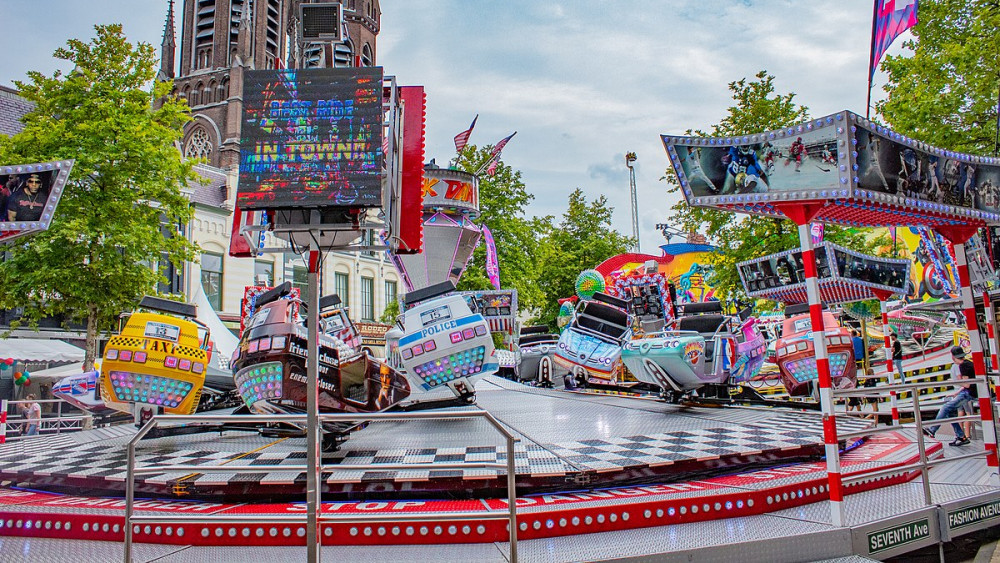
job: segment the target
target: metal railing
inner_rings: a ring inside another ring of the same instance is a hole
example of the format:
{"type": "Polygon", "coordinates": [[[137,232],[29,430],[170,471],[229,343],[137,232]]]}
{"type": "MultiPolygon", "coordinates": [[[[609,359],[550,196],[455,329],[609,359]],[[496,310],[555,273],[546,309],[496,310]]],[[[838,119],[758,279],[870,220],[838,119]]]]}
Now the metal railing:
{"type": "Polygon", "coordinates": [[[59,434],[64,430],[78,431],[84,429],[84,421],[91,416],[85,413],[77,415],[71,415],[63,416],[62,406],[69,403],[61,399],[41,399],[39,400],[10,400],[5,402],[9,410],[20,412],[20,405],[32,403],[56,405],[55,417],[42,415],[39,426],[39,434],[35,436],[27,436],[20,430],[12,430],[12,428],[23,428],[24,424],[28,423],[28,419],[22,415],[12,416],[8,413],[5,432],[6,441],[14,441],[33,438],[44,435],[59,434]]]}
{"type": "MultiPolygon", "coordinates": [[[[517,529],[515,436],[487,411],[476,411],[349,414],[319,414],[319,422],[365,422],[460,419],[484,418],[506,441],[506,462],[433,463],[341,465],[318,464],[316,471],[321,475],[323,471],[367,470],[482,469],[506,469],[506,477],[508,512],[484,512],[474,511],[440,512],[421,514],[399,514],[386,516],[366,514],[341,514],[323,515],[321,509],[316,513],[315,530],[320,522],[337,523],[420,520],[433,521],[479,520],[508,520],[509,534],[509,559],[511,563],[517,563],[517,529]]],[[[126,489],[124,562],[132,562],[133,534],[137,523],[169,523],[180,524],[190,522],[193,516],[134,515],[135,476],[169,472],[220,473],[266,473],[274,471],[309,471],[307,464],[252,465],[153,465],[136,467],[136,446],[141,439],[163,423],[286,423],[302,427],[305,423],[307,415],[157,415],[147,422],[128,443],[126,489]]],[[[197,515],[198,521],[225,523],[267,523],[276,522],[306,524],[313,515],[197,515]]],[[[317,533],[315,537],[307,537],[307,542],[320,544],[322,534],[317,533]]]]}
{"type": "Polygon", "coordinates": [[[982,377],[968,379],[894,384],[867,388],[839,389],[831,391],[834,397],[880,397],[889,392],[912,391],[912,407],[898,410],[913,413],[914,422],[838,433],[836,438],[846,440],[896,431],[907,428],[915,429],[917,447],[919,456],[919,462],[883,469],[864,469],[846,474],[841,478],[841,484],[845,486],[871,479],[894,476],[920,470],[922,480],[925,505],[932,505],[928,468],[941,464],[988,456],[988,449],[967,454],[932,460],[927,459],[924,429],[927,425],[940,426],[950,423],[972,422],[984,423],[981,416],[968,413],[964,416],[959,416],[937,419],[925,424],[921,411],[919,390],[940,387],[955,387],[970,384],[976,385],[983,384],[980,388],[987,387],[987,379],[982,377]]]}

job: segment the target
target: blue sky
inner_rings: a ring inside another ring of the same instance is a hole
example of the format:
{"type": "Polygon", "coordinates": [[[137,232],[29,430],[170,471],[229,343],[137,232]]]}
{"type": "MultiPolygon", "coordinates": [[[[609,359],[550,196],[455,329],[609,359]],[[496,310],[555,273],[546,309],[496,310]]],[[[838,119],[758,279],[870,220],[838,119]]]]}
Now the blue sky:
{"type": "MultiPolygon", "coordinates": [[[[625,152],[636,151],[641,250],[656,254],[664,239],[653,226],[666,220],[673,202],[660,179],[667,162],[658,134],[679,134],[690,128],[706,128],[722,119],[732,104],[726,84],[765,69],[775,76],[779,93],[795,92],[814,117],[845,109],[864,113],[872,6],[871,0],[502,0],[381,0],[382,28],[378,41],[378,63],[402,85],[424,85],[428,96],[427,155],[444,162],[454,155],[453,136],[467,127],[475,114],[481,115],[470,143],[491,145],[515,130],[519,132],[503,152],[503,161],[521,171],[528,190],[537,197],[528,211],[534,215],[561,215],[571,190],[581,187],[590,199],[604,194],[615,208],[614,228],[631,235],[631,220],[625,152]]],[[[32,69],[50,73],[59,65],[50,55],[69,38],[90,38],[97,23],[123,23],[129,39],[160,44],[167,0],[0,0],[5,32],[0,35],[0,84],[9,85],[32,69]]],[[[875,96],[879,97],[884,74],[877,74],[875,96]]],[[[901,37],[889,52],[899,54],[901,37]]]]}

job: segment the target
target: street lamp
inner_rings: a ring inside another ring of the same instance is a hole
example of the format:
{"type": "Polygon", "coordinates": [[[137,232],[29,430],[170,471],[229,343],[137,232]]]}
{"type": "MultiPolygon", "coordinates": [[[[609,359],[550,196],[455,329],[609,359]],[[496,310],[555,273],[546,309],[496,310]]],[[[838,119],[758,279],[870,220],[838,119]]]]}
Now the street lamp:
{"type": "Polygon", "coordinates": [[[626,166],[629,170],[631,202],[633,236],[635,240],[635,253],[641,253],[640,247],[638,221],[637,196],[635,174],[635,170],[632,164],[636,161],[637,157],[635,152],[627,152],[625,156],[625,162],[626,166]]]}

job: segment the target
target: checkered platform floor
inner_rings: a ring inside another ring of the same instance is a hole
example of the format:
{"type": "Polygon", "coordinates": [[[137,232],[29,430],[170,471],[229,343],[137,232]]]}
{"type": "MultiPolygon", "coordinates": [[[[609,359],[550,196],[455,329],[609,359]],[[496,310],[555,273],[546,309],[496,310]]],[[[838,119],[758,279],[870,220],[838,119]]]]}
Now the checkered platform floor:
{"type": "MultiPolygon", "coordinates": [[[[612,406],[561,398],[559,392],[520,394],[516,389],[497,389],[479,393],[489,398],[487,409],[519,436],[514,455],[518,476],[549,477],[568,476],[585,472],[608,472],[661,467],[682,462],[697,462],[735,456],[748,456],[823,444],[821,417],[814,413],[784,412],[771,409],[740,413],[736,423],[726,409],[686,409],[682,415],[651,411],[647,402],[641,402],[642,413],[627,415],[642,416],[645,425],[662,431],[587,436],[586,428],[565,432],[566,440],[541,440],[501,407],[508,402],[530,401],[549,406],[556,421],[561,409],[609,409],[609,414],[621,417],[631,404],[639,408],[639,402],[620,399],[612,406]]],[[[325,456],[325,462],[339,467],[323,476],[328,483],[354,483],[424,481],[436,479],[485,479],[505,473],[501,469],[435,470],[434,463],[507,462],[506,449],[492,432],[474,431],[450,441],[465,446],[433,447],[442,442],[419,432],[400,436],[407,428],[406,424],[388,428],[373,426],[357,432],[365,437],[348,440],[339,451],[325,456]],[[428,464],[427,469],[401,471],[350,469],[355,465],[400,464],[428,464]],[[393,432],[395,436],[380,436],[378,432],[393,432]]],[[[245,433],[226,432],[144,440],[137,451],[138,465],[290,465],[289,470],[266,473],[176,473],[147,475],[145,483],[168,485],[180,480],[193,487],[254,483],[264,486],[304,482],[304,472],[293,466],[305,464],[305,441],[299,438],[271,439],[245,433]]],[[[101,480],[121,488],[126,476],[126,445],[136,429],[129,425],[35,439],[30,444],[16,443],[0,446],[0,480],[31,481],[32,477],[50,479],[54,477],[101,480]]],[[[838,425],[841,430],[862,429],[870,423],[842,417],[838,425]]],[[[559,431],[548,428],[548,436],[559,431]]]]}

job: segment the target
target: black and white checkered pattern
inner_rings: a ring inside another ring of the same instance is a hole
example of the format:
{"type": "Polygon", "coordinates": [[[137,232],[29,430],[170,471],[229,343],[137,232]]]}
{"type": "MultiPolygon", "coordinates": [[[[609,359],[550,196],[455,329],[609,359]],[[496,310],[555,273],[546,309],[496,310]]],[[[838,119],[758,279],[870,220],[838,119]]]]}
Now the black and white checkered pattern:
{"type": "MultiPolygon", "coordinates": [[[[523,440],[515,446],[515,465],[519,476],[563,477],[586,472],[607,472],[750,455],[819,445],[823,443],[821,417],[810,413],[770,413],[759,422],[680,430],[655,434],[541,444],[523,440]]],[[[121,484],[126,476],[126,444],[135,431],[131,425],[38,439],[30,450],[13,443],[0,447],[0,478],[28,482],[34,477],[60,477],[83,478],[121,484]]],[[[350,441],[342,450],[328,456],[325,461],[345,469],[326,473],[323,479],[332,484],[489,478],[504,474],[504,470],[490,469],[436,470],[432,463],[506,462],[505,447],[475,446],[440,448],[350,449],[350,441]],[[350,465],[391,464],[429,463],[427,470],[387,471],[351,470],[350,465]]],[[[211,441],[202,436],[200,442],[188,437],[166,438],[142,444],[136,456],[139,466],[188,464],[195,465],[295,465],[304,463],[305,452],[294,447],[254,450],[253,445],[264,446],[272,441],[263,438],[211,441]]],[[[145,483],[169,486],[181,479],[192,487],[253,482],[268,486],[302,482],[304,475],[298,468],[264,474],[237,473],[161,474],[145,477],[145,483]]],[[[867,422],[845,418],[840,424],[847,429],[863,428],[867,422]]]]}

